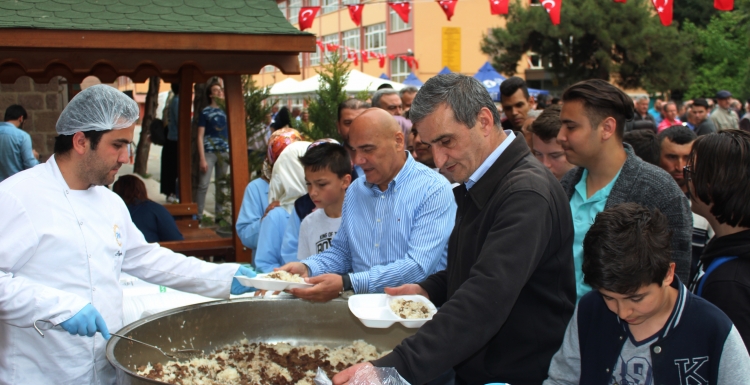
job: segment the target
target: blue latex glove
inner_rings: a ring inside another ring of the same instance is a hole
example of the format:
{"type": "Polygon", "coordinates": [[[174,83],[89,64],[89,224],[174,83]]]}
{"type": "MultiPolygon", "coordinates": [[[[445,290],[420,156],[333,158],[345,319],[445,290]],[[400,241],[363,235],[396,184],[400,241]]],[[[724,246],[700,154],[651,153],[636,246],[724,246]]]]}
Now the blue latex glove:
{"type": "MultiPolygon", "coordinates": [[[[232,281],[231,291],[230,291],[232,295],[239,295],[257,290],[255,288],[243,286],[235,277],[232,281]]],[[[256,277],[256,273],[251,269],[244,266],[240,266],[240,267],[234,276],[239,275],[245,276],[249,278],[253,278],[256,277]]]]}
{"type": "Polygon", "coordinates": [[[105,340],[109,340],[110,336],[106,323],[100,313],[90,304],[88,304],[71,318],[61,323],[60,326],[70,333],[72,335],[76,335],[92,337],[99,331],[105,340]]]}

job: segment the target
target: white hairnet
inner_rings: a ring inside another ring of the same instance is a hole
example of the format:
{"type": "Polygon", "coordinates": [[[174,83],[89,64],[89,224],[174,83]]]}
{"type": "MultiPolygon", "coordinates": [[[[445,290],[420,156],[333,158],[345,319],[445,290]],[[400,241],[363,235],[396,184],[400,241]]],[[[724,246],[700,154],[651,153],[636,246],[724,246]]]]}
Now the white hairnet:
{"type": "Polygon", "coordinates": [[[77,132],[90,131],[106,131],[126,128],[132,125],[139,117],[139,108],[136,102],[124,93],[108,85],[95,85],[84,90],[77,94],[63,110],[56,124],[56,130],[59,135],[71,135],[77,132]]]}
{"type": "Polygon", "coordinates": [[[293,210],[295,200],[307,193],[305,178],[304,168],[299,158],[305,155],[308,147],[312,143],[304,141],[298,141],[287,146],[282,152],[274,164],[271,178],[269,184],[269,203],[278,200],[281,206],[289,213],[293,210]]]}

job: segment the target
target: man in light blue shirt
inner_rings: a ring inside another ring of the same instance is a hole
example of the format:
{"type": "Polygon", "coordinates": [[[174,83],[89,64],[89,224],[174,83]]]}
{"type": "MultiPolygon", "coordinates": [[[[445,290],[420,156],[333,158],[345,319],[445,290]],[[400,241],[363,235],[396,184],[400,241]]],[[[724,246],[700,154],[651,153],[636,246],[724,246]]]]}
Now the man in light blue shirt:
{"type": "Polygon", "coordinates": [[[19,105],[12,105],[6,109],[3,123],[0,123],[0,182],[19,172],[32,167],[39,163],[37,159],[38,155],[34,154],[30,135],[21,129],[23,123],[27,118],[27,113],[23,107],[19,105]]]}
{"type": "Polygon", "coordinates": [[[393,117],[384,110],[373,108],[366,111],[352,122],[349,138],[350,149],[355,164],[361,167],[364,176],[357,179],[348,189],[344,203],[341,226],[328,250],[299,262],[288,263],[280,269],[308,277],[308,282],[316,285],[312,288],[291,290],[292,294],[302,298],[317,301],[327,301],[337,297],[341,292],[351,290],[357,293],[372,293],[383,292],[384,288],[423,281],[427,276],[446,268],[447,243],[455,221],[455,203],[449,182],[439,174],[417,162],[405,150],[405,140],[403,133],[393,117]]]}

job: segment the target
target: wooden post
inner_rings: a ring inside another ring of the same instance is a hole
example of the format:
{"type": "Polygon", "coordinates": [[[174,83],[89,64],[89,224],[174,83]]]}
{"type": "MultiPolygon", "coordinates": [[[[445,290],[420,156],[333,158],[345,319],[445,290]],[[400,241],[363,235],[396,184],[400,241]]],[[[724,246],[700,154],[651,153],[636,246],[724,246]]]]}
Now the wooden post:
{"type": "MultiPolygon", "coordinates": [[[[231,187],[233,225],[237,222],[244,194],[245,189],[249,182],[249,177],[247,153],[247,140],[245,107],[241,76],[237,75],[224,75],[225,98],[228,118],[229,138],[229,154],[232,180],[231,187]]],[[[236,232],[236,227],[232,226],[234,244],[235,248],[235,262],[248,263],[252,261],[252,251],[243,245],[236,232]]]]}
{"type": "MultiPolygon", "coordinates": [[[[191,158],[192,137],[191,133],[192,129],[191,118],[192,94],[193,82],[193,69],[189,67],[182,67],[180,74],[179,111],[178,161],[179,193],[180,203],[193,203],[192,193],[191,158]]],[[[196,218],[200,221],[202,218],[196,218]]]]}

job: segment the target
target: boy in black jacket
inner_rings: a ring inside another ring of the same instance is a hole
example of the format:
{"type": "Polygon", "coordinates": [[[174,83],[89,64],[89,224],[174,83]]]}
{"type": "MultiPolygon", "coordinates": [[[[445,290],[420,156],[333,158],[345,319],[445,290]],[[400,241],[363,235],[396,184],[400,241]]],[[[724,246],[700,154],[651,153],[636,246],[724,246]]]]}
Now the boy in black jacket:
{"type": "Polygon", "coordinates": [[[690,293],[674,274],[675,265],[670,256],[670,234],[666,217],[657,210],[652,211],[633,203],[624,203],[599,213],[584,240],[583,280],[594,289],[582,298],[568,327],[562,347],[554,356],[544,385],[593,384],[649,385],[654,384],[746,384],[750,376],[750,358],[738,332],[726,315],[710,303],[690,293]]]}
{"type": "Polygon", "coordinates": [[[692,201],[692,210],[697,214],[705,217],[714,230],[716,235],[706,246],[700,260],[702,268],[698,275],[706,272],[700,280],[694,278],[692,287],[695,293],[717,306],[728,315],[739,331],[746,345],[750,344],[750,200],[747,195],[750,190],[750,133],[737,130],[727,130],[719,133],[702,136],[696,140],[693,146],[690,160],[685,170],[685,179],[689,180],[688,191],[692,201]]]}

